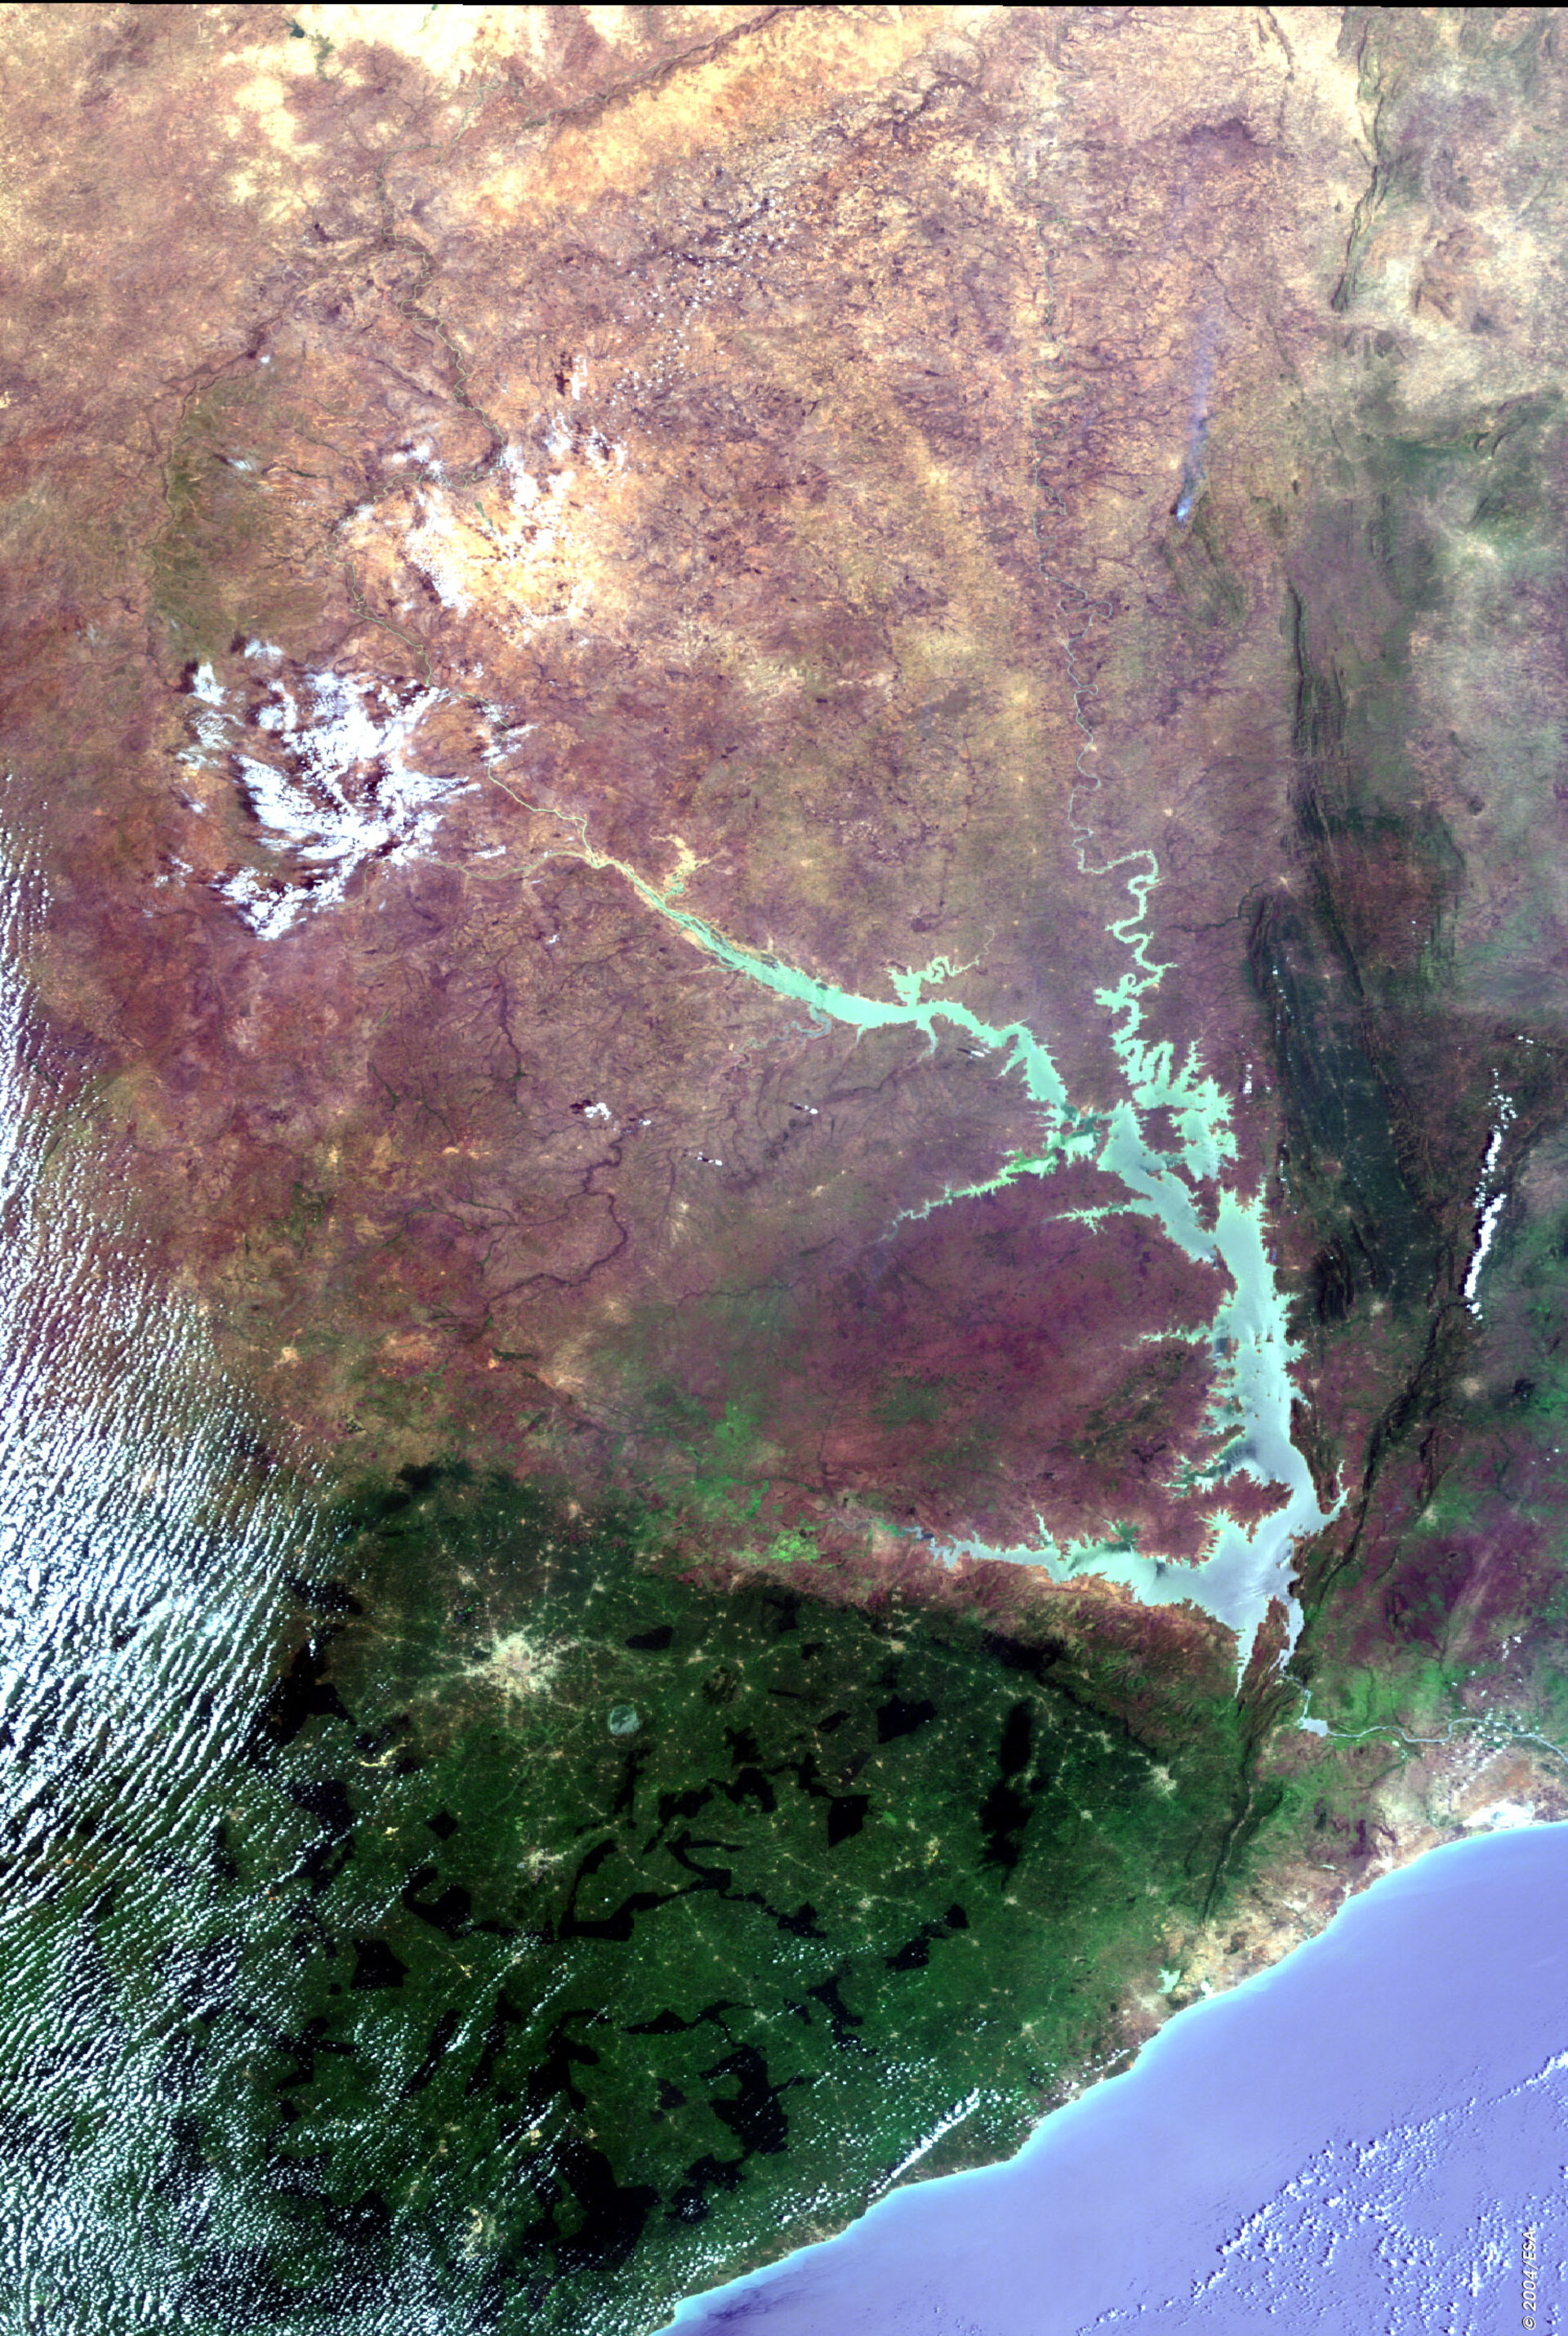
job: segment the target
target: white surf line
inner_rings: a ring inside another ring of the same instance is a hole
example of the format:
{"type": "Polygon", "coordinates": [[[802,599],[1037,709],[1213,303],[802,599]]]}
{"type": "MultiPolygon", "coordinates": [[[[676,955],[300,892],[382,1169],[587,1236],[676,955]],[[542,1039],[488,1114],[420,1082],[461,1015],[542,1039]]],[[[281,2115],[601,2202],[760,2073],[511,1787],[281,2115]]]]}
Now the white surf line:
{"type": "Polygon", "coordinates": [[[922,2159],[946,2135],[966,2120],[980,2104],[982,2094],[978,2088],[940,2121],[873,2188],[871,2194],[872,2200],[879,2197],[897,2183],[909,2169],[922,2159]]]}

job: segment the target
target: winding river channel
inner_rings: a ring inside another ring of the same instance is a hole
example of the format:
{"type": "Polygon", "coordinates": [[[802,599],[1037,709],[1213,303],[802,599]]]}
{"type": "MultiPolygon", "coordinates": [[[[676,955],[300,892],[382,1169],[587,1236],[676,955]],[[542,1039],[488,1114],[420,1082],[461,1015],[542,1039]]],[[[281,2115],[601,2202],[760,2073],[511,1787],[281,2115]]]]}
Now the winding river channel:
{"type": "MultiPolygon", "coordinates": [[[[147,2210],[127,2189],[138,2166],[178,2154],[184,2099],[170,2077],[172,2038],[206,1984],[170,1894],[211,1849],[199,1840],[269,1674],[289,1577],[308,1569],[313,1509],[300,1469],[247,1467],[260,1428],[217,1368],[200,1309],[155,1287],[132,1228],[91,1222],[73,1190],[73,1124],[32,1071],[22,965],[39,895],[20,879],[10,886],[0,996],[0,1564],[4,1663],[0,1682],[0,1828],[9,1864],[0,1941],[13,2010],[0,2054],[4,2094],[20,2107],[5,2140],[0,2238],[19,2331],[57,2328],[88,2299],[122,2292],[125,2234],[147,2210]],[[164,1958],[167,1992],[132,2020],[95,1923],[112,1896],[117,1936],[164,1958]]],[[[1250,1534],[1232,1528],[1204,1566],[1181,1567],[1101,1545],[999,1552],[1061,1575],[1086,1569],[1110,1574],[1149,1600],[1197,1599],[1237,1632],[1241,1660],[1271,1596],[1284,1596],[1295,1538],[1322,1523],[1305,1464],[1290,1444],[1290,1351],[1260,1199],[1222,1191],[1213,1224],[1199,1217],[1194,1185],[1232,1156],[1228,1100],[1189,1057],[1140,1043],[1137,1001],[1153,978],[1138,950],[1123,988],[1107,997],[1127,1094],[1109,1115],[1076,1107],[1045,1045],[1022,1023],[993,1027],[953,993],[962,972],[944,962],[890,971],[888,998],[862,997],[733,942],[683,905],[678,877],[662,891],[582,844],[574,855],[619,875],[647,906],[713,960],[823,1023],[935,1034],[942,1024],[996,1056],[998,1078],[1019,1080],[1040,1121],[1037,1153],[1006,1164],[995,1183],[1090,1159],[1121,1180],[1127,1209],[1153,1216],[1192,1258],[1218,1260],[1235,1285],[1210,1327],[1227,1415],[1248,1466],[1289,1486],[1290,1503],[1250,1534]],[[1183,1152],[1162,1154],[1144,1129],[1154,1108],[1174,1114],[1183,1152]]]]}
{"type": "MultiPolygon", "coordinates": [[[[1216,1415],[1229,1429],[1234,1458],[1259,1480],[1285,1485],[1288,1502],[1250,1530],[1227,1520],[1202,1564],[1174,1564],[1103,1539],[1059,1546],[1042,1524],[1037,1542],[1004,1550],[968,1542],[969,1553],[1044,1566],[1057,1580],[1088,1572],[1128,1587],[1147,1604],[1194,1601],[1236,1633],[1240,1668],[1273,1598],[1285,1604],[1292,1645],[1301,1619],[1290,1588],[1296,1543],[1326,1523],[1305,1459],[1291,1442],[1291,1345],[1286,1329],[1286,1301],[1270,1260],[1263,1198],[1222,1186],[1212,1224],[1203,1221],[1195,1187],[1235,1158],[1231,1098],[1203,1072],[1194,1046],[1180,1059],[1168,1041],[1149,1045],[1140,1036],[1143,998],[1159,983],[1164,968],[1149,962],[1145,913],[1160,871],[1152,852],[1129,854],[1132,911],[1106,926],[1129,956],[1121,982],[1096,996],[1108,1017],[1126,1093],[1108,1114],[1076,1105],[1047,1047],[1024,1022],[989,1025],[951,991],[966,970],[940,957],[920,969],[888,968],[889,998],[861,996],[735,942],[683,905],[684,867],[662,888],[589,842],[584,822],[573,822],[574,842],[543,852],[618,873],[646,906],[724,968],[800,1007],[820,1025],[836,1023],[859,1032],[902,1027],[920,1032],[934,1049],[940,1022],[997,1057],[997,1077],[1018,1079],[1040,1117],[1041,1143],[1033,1156],[1010,1160],[993,1180],[935,1195],[930,1206],[994,1190],[1022,1175],[1046,1176],[1070,1159],[1087,1161],[1122,1183],[1126,1211],[1152,1216],[1192,1260],[1222,1265],[1234,1286],[1209,1328],[1216,1366],[1216,1415]],[[1157,1109],[1170,1114],[1182,1148],[1174,1155],[1155,1146],[1145,1122],[1157,1109]]],[[[1120,864],[1083,870],[1087,878],[1115,875],[1120,864]]]]}

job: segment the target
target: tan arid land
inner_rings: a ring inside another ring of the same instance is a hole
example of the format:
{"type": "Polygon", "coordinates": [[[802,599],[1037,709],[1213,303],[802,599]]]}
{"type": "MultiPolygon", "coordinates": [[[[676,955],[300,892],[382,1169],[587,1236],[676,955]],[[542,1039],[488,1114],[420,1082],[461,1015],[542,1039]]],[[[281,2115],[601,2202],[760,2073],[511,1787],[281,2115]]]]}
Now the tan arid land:
{"type": "MultiPolygon", "coordinates": [[[[203,2035],[183,2142],[228,2198],[275,2197],[303,2165],[295,2219],[195,2231],[171,2187],[137,2279],[201,2329],[233,2279],[255,2329],[293,2329],[313,2282],[405,2278],[470,2327],[651,2330],[680,2296],[849,2220],[946,2106],[979,2100],[909,2178],[994,2156],[1183,2004],[1275,1961],[1376,1875],[1468,1830],[1568,1816],[1568,768],[1563,756],[1568,32],[1557,9],[32,5],[0,8],[5,842],[24,895],[32,1092],[54,1125],[40,1200],[112,1224],[250,1410],[229,1488],[296,1502],[312,1544],[222,1776],[223,1890],[289,1907],[298,1966],[263,2007],[264,1922],[203,2035]],[[1297,1485],[1259,1460],[1213,1227],[1253,1202],[1289,1360],[1297,1485]],[[1128,1552],[1185,1566],[1281,1516],[1319,1503],[1245,1642],[1200,1601],[1144,1606],[1108,1575],[1128,1552]],[[1080,1547],[1070,1580],[985,1552],[1080,1547]]],[[[107,1955],[132,1994],[151,1946],[133,1929],[107,1955]]]]}

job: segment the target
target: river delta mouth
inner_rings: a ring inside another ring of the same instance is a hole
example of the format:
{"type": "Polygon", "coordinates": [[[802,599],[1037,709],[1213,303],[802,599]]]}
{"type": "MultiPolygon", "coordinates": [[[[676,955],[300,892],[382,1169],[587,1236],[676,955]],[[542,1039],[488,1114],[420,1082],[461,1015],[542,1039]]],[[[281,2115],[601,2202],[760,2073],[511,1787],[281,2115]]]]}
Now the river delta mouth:
{"type": "MultiPolygon", "coordinates": [[[[39,1123],[18,1111],[12,1199],[34,1246],[10,1293],[19,1381],[8,1498],[16,1612],[33,1619],[8,1690],[14,1909],[7,1948],[28,2000],[5,2093],[9,2161],[50,2166],[52,2234],[18,2266],[30,2304],[49,2318],[70,2289],[109,2332],[140,2324],[150,2304],[189,2326],[378,2328],[388,2292],[443,2323],[624,2331],[790,2235],[834,2228],[916,2165],[1006,2156],[1090,2064],[1114,2065],[1162,2015],[1160,1975],[1270,1809],[1250,1806],[1229,1633],[1071,1587],[1018,1603],[1015,1569],[970,1563],[961,1596],[833,1580],[800,1554],[697,1563],[662,1509],[453,1462],[408,1466],[339,1491],[293,1475],[233,1414],[211,1418],[195,1319],[146,1344],[153,1292],[98,1233],[69,1241],[70,1183],[41,1184],[39,1123]],[[99,1277],[93,1338],[70,1341],[86,1274],[99,1277]]],[[[17,1091],[27,1050],[23,994],[11,986],[17,1091]]]]}
{"type": "MultiPolygon", "coordinates": [[[[1326,1821],[1304,1778],[1258,1776],[1261,1736],[1300,1708],[1278,1624],[1249,1696],[1235,1678],[1284,1582],[1295,1537],[1326,1515],[1291,1434],[1291,1350],[1260,1206],[1222,1191],[1208,1230],[1176,1165],[1126,1108],[1109,1132],[1060,1113],[1057,1154],[1012,1163],[994,1192],[949,1196],[901,1239],[1095,1175],[1125,1196],[1110,1227],[1155,1216],[1176,1249],[1229,1268],[1231,1293],[1202,1334],[1226,1366],[1227,1436],[1288,1484],[1291,1501],[1232,1550],[1275,1570],[1214,1594],[1225,1558],[1141,1582],[1135,1552],[1069,1543],[1046,1569],[990,1563],[994,1552],[835,1581],[805,1536],[716,1558],[656,1504],[441,1459],[326,1489],[297,1481],[239,1423],[172,1459],[168,1405],[107,1438],[100,1467],[146,1506],[164,1598],[129,1600],[121,1523],[39,1504],[48,1472],[22,1471],[15,1546],[38,1571],[39,1655],[11,1686],[17,1968],[32,1974],[5,2118],[12,2163],[49,2167],[51,2233],[21,2267],[31,2308],[57,2312],[66,2280],[112,2336],[156,2308],[194,2328],[383,2328],[388,2291],[434,2325],[600,2331],[657,2327],[683,2296],[848,2222],[898,2178],[1005,2156],[1086,2078],[1119,2067],[1169,2011],[1193,1941],[1294,1825],[1326,1821]],[[173,1695],[165,1669],[184,1614],[201,1614],[173,1695]],[[1061,1153],[1087,1132],[1104,1167],[1061,1153]]],[[[131,1342],[87,1402],[122,1375],[133,1412],[192,1366],[131,1342]]],[[[1137,1057],[1134,1018],[1126,1053],[1147,1114],[1193,1106],[1193,1073],[1137,1057]]],[[[929,1026],[967,1010],[922,999],[929,967],[880,1010],[929,1026]]],[[[1047,1058],[969,1017],[964,1025],[1045,1091],[1047,1058]]],[[[1213,1144],[1229,1107],[1210,1085],[1190,1140],[1213,1144]]],[[[863,1002],[813,986],[818,1011],[863,1002]]]]}
{"type": "MultiPolygon", "coordinates": [[[[253,1441],[250,1491],[268,1552],[225,1655],[141,1748],[141,1781],[90,1751],[94,1699],[132,1690],[137,1628],[73,1679],[24,1678],[9,1724],[46,1782],[24,1788],[13,1824],[27,1900],[20,1943],[47,2033],[95,2036],[86,2091],[76,2050],[24,2045],[10,2129],[19,2162],[49,2165],[57,2232],[25,2273],[39,2309],[58,2308],[61,2257],[111,2336],[149,2302],[193,2327],[378,2329],[389,2288],[434,2323],[599,2332],[656,2326],[683,2295],[851,2219],[897,2178],[1006,2156],[1084,2078],[1120,2065],[1165,2016],[1188,1947],[1301,1796],[1255,1774],[1260,1735],[1300,1703],[1278,1670],[1301,1621],[1288,1594],[1297,1548],[1332,1512],[1294,1443],[1293,1348],[1261,1200],[1224,1187],[1232,1104],[1191,1053],[1141,1040],[1144,914],[1158,863],[1136,854],[1130,914],[1105,928],[1132,968],[1101,1000],[1127,1095],[1113,1112],[1079,1111],[1028,1027],[989,1023],[961,1001],[962,968],[890,968],[887,998],[842,989],[731,941],[632,870],[589,853],[589,871],[683,934],[699,958],[826,1025],[964,1035],[1036,1115],[1040,1140],[993,1175],[908,1211],[891,1236],[930,1281],[950,1229],[974,1226],[1005,1279],[1027,1252],[1044,1273],[1057,1227],[1115,1269],[1144,1267],[1160,1241],[1213,1309],[1144,1331],[1213,1368],[1203,1422],[1230,1466],[1281,1485],[1287,1500],[1192,1567],[1088,1533],[1007,1552],[970,1540],[949,1584],[833,1575],[800,1524],[748,1545],[744,1482],[718,1481],[697,1543],[657,1503],[438,1457],[312,1492],[253,1441]],[[998,1555],[1041,1559],[1053,1591],[1001,1587],[998,1555]]],[[[899,1318],[870,1289],[855,1300],[885,1350],[875,1416],[885,1433],[930,1442],[933,1380],[899,1370],[899,1318]]],[[[108,1614],[115,1555],[89,1532],[56,1569],[65,1602],[108,1614]]],[[[225,1559],[222,1534],[198,1525],[164,1552],[193,1607],[225,1559]]]]}

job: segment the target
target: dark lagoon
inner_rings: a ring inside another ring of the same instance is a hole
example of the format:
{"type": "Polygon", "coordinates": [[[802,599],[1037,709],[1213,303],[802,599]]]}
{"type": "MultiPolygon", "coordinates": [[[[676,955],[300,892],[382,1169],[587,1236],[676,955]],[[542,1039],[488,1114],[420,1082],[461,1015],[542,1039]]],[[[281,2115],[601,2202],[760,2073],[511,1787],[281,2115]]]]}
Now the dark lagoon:
{"type": "Polygon", "coordinates": [[[1568,1826],[1498,1832],[1444,1848],[1376,1884],[1277,1970],[1174,2018],[1130,2070],[1051,2117],[1012,2163],[896,2189],[842,2236],[683,2306],[676,2323],[688,2336],[744,2329],[765,2336],[1086,2336],[1097,2330],[1245,2336],[1271,2327],[1305,2336],[1476,2336],[1520,2327],[1558,2328],[1568,2243],[1568,1826]],[[1538,2302],[1524,2310],[1523,2251],[1534,2231],[1538,2302]]]}

